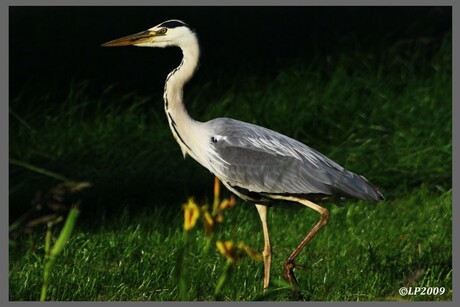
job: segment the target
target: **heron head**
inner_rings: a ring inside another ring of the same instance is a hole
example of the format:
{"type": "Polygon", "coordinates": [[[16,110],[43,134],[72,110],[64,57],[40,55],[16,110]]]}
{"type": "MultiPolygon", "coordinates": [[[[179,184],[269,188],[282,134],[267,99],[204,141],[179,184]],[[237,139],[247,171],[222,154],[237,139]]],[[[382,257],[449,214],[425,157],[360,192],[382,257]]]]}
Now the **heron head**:
{"type": "Polygon", "coordinates": [[[182,46],[191,42],[196,42],[196,37],[192,29],[182,21],[178,20],[168,20],[157,25],[147,30],[110,41],[101,45],[107,47],[126,46],[130,45],[144,47],[157,47],[178,46],[182,46]]]}

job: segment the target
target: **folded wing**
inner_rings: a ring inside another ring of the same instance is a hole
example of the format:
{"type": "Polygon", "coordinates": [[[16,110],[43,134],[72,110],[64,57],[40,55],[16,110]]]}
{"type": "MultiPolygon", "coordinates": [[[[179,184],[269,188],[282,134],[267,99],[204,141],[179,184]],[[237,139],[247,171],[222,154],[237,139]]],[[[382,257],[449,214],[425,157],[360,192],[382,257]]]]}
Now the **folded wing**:
{"type": "Polygon", "coordinates": [[[346,170],[338,164],[317,151],[298,141],[266,128],[226,118],[218,118],[206,123],[214,134],[210,140],[210,150],[209,159],[211,171],[224,182],[237,190],[265,194],[301,195],[314,194],[332,195],[336,194],[349,197],[367,200],[378,200],[383,198],[381,193],[363,177],[346,170]]]}

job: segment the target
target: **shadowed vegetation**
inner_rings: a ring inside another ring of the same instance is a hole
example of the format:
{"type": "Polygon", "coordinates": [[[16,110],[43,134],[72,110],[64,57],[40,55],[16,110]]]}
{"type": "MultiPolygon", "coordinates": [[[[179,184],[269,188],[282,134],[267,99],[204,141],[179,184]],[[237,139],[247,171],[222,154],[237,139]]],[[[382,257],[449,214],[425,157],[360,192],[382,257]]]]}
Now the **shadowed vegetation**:
{"type": "MultiPolygon", "coordinates": [[[[221,295],[227,300],[448,300],[452,297],[451,245],[452,241],[451,189],[452,137],[451,119],[452,55],[451,36],[427,38],[377,45],[365,53],[346,52],[329,54],[305,64],[294,59],[270,78],[242,71],[225,77],[194,81],[186,89],[186,104],[192,115],[202,121],[221,116],[231,117],[265,126],[295,138],[322,152],[347,168],[365,176],[382,190],[387,200],[375,205],[360,201],[346,202],[344,208],[331,205],[331,220],[299,256],[298,263],[308,266],[308,271],[296,273],[301,291],[295,298],[281,279],[283,261],[317,220],[317,215],[310,210],[271,209],[269,220],[274,255],[272,287],[268,293],[262,294],[262,264],[243,260],[235,269],[221,295]],[[400,286],[445,287],[447,292],[441,296],[399,296],[400,286]]],[[[115,86],[97,93],[89,82],[75,82],[66,90],[44,92],[28,87],[10,102],[10,158],[43,168],[74,180],[89,180],[93,186],[83,197],[80,217],[68,244],[54,264],[47,296],[52,300],[180,300],[180,295],[174,270],[177,253],[182,244],[182,213],[179,206],[192,194],[202,201],[211,199],[212,176],[191,159],[182,160],[179,148],[170,133],[162,108],[161,85],[156,86],[152,97],[146,97],[136,93],[120,94],[115,86]]],[[[39,227],[31,234],[19,234],[10,244],[10,300],[39,300],[42,279],[45,230],[39,227]]],[[[191,286],[188,295],[192,300],[211,300],[225,262],[215,248],[204,254],[205,234],[195,231],[190,248],[188,272],[191,286]]],[[[263,245],[260,221],[253,206],[238,200],[236,207],[226,212],[224,223],[215,235],[220,240],[244,241],[254,247],[263,245]]],[[[46,190],[57,180],[12,162],[10,166],[10,213],[11,222],[28,207],[37,189],[46,190]]]]}

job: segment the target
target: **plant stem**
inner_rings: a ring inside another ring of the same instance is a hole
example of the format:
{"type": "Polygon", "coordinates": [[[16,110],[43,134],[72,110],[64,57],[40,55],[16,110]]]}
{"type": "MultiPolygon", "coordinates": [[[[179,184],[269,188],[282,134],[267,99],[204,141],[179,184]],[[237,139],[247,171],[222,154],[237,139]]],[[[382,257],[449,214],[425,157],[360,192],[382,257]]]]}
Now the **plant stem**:
{"type": "Polygon", "coordinates": [[[16,165],[35,172],[53,178],[57,179],[61,181],[67,182],[70,180],[65,177],[56,173],[36,166],[19,160],[9,158],[9,163],[16,165]]]}
{"type": "Polygon", "coordinates": [[[222,289],[231,273],[231,271],[233,267],[233,262],[232,262],[229,260],[227,260],[223,271],[221,275],[218,280],[215,291],[214,295],[214,299],[217,300],[221,300],[220,294],[222,290],[222,289]]]}
{"type": "Polygon", "coordinates": [[[179,289],[180,297],[181,301],[188,301],[189,299],[188,292],[188,276],[186,266],[188,249],[189,241],[189,235],[188,231],[184,231],[183,241],[183,245],[180,253],[179,254],[180,259],[179,260],[179,266],[180,264],[179,271],[179,289]]]}
{"type": "Polygon", "coordinates": [[[49,278],[51,270],[57,255],[60,253],[68,241],[73,229],[77,218],[79,214],[79,211],[75,205],[69,212],[64,225],[58,238],[56,242],[51,249],[51,231],[52,223],[48,224],[48,227],[45,239],[45,263],[43,275],[43,281],[41,293],[40,297],[40,301],[43,302],[46,300],[48,285],[49,287],[49,278]]]}

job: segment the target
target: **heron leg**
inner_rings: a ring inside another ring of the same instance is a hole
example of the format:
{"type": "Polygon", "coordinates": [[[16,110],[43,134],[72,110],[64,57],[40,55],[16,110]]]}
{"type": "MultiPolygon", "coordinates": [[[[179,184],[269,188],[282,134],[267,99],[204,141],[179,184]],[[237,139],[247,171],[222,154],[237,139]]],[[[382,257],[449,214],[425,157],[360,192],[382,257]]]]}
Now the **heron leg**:
{"type": "Polygon", "coordinates": [[[268,288],[270,276],[270,272],[272,257],[272,252],[270,243],[269,236],[267,221],[267,215],[268,207],[264,205],[255,204],[258,211],[262,224],[264,239],[264,248],[262,253],[264,262],[264,279],[263,283],[264,287],[264,292],[268,288]]]}
{"type": "Polygon", "coordinates": [[[297,202],[302,204],[316,211],[320,214],[320,218],[317,223],[300,243],[286,260],[284,263],[284,278],[290,283],[294,286],[297,286],[297,281],[294,275],[293,268],[305,268],[294,263],[294,260],[306,245],[322,227],[326,225],[329,219],[329,211],[325,208],[305,199],[298,198],[290,196],[283,196],[273,195],[272,198],[289,201],[297,202]]]}

